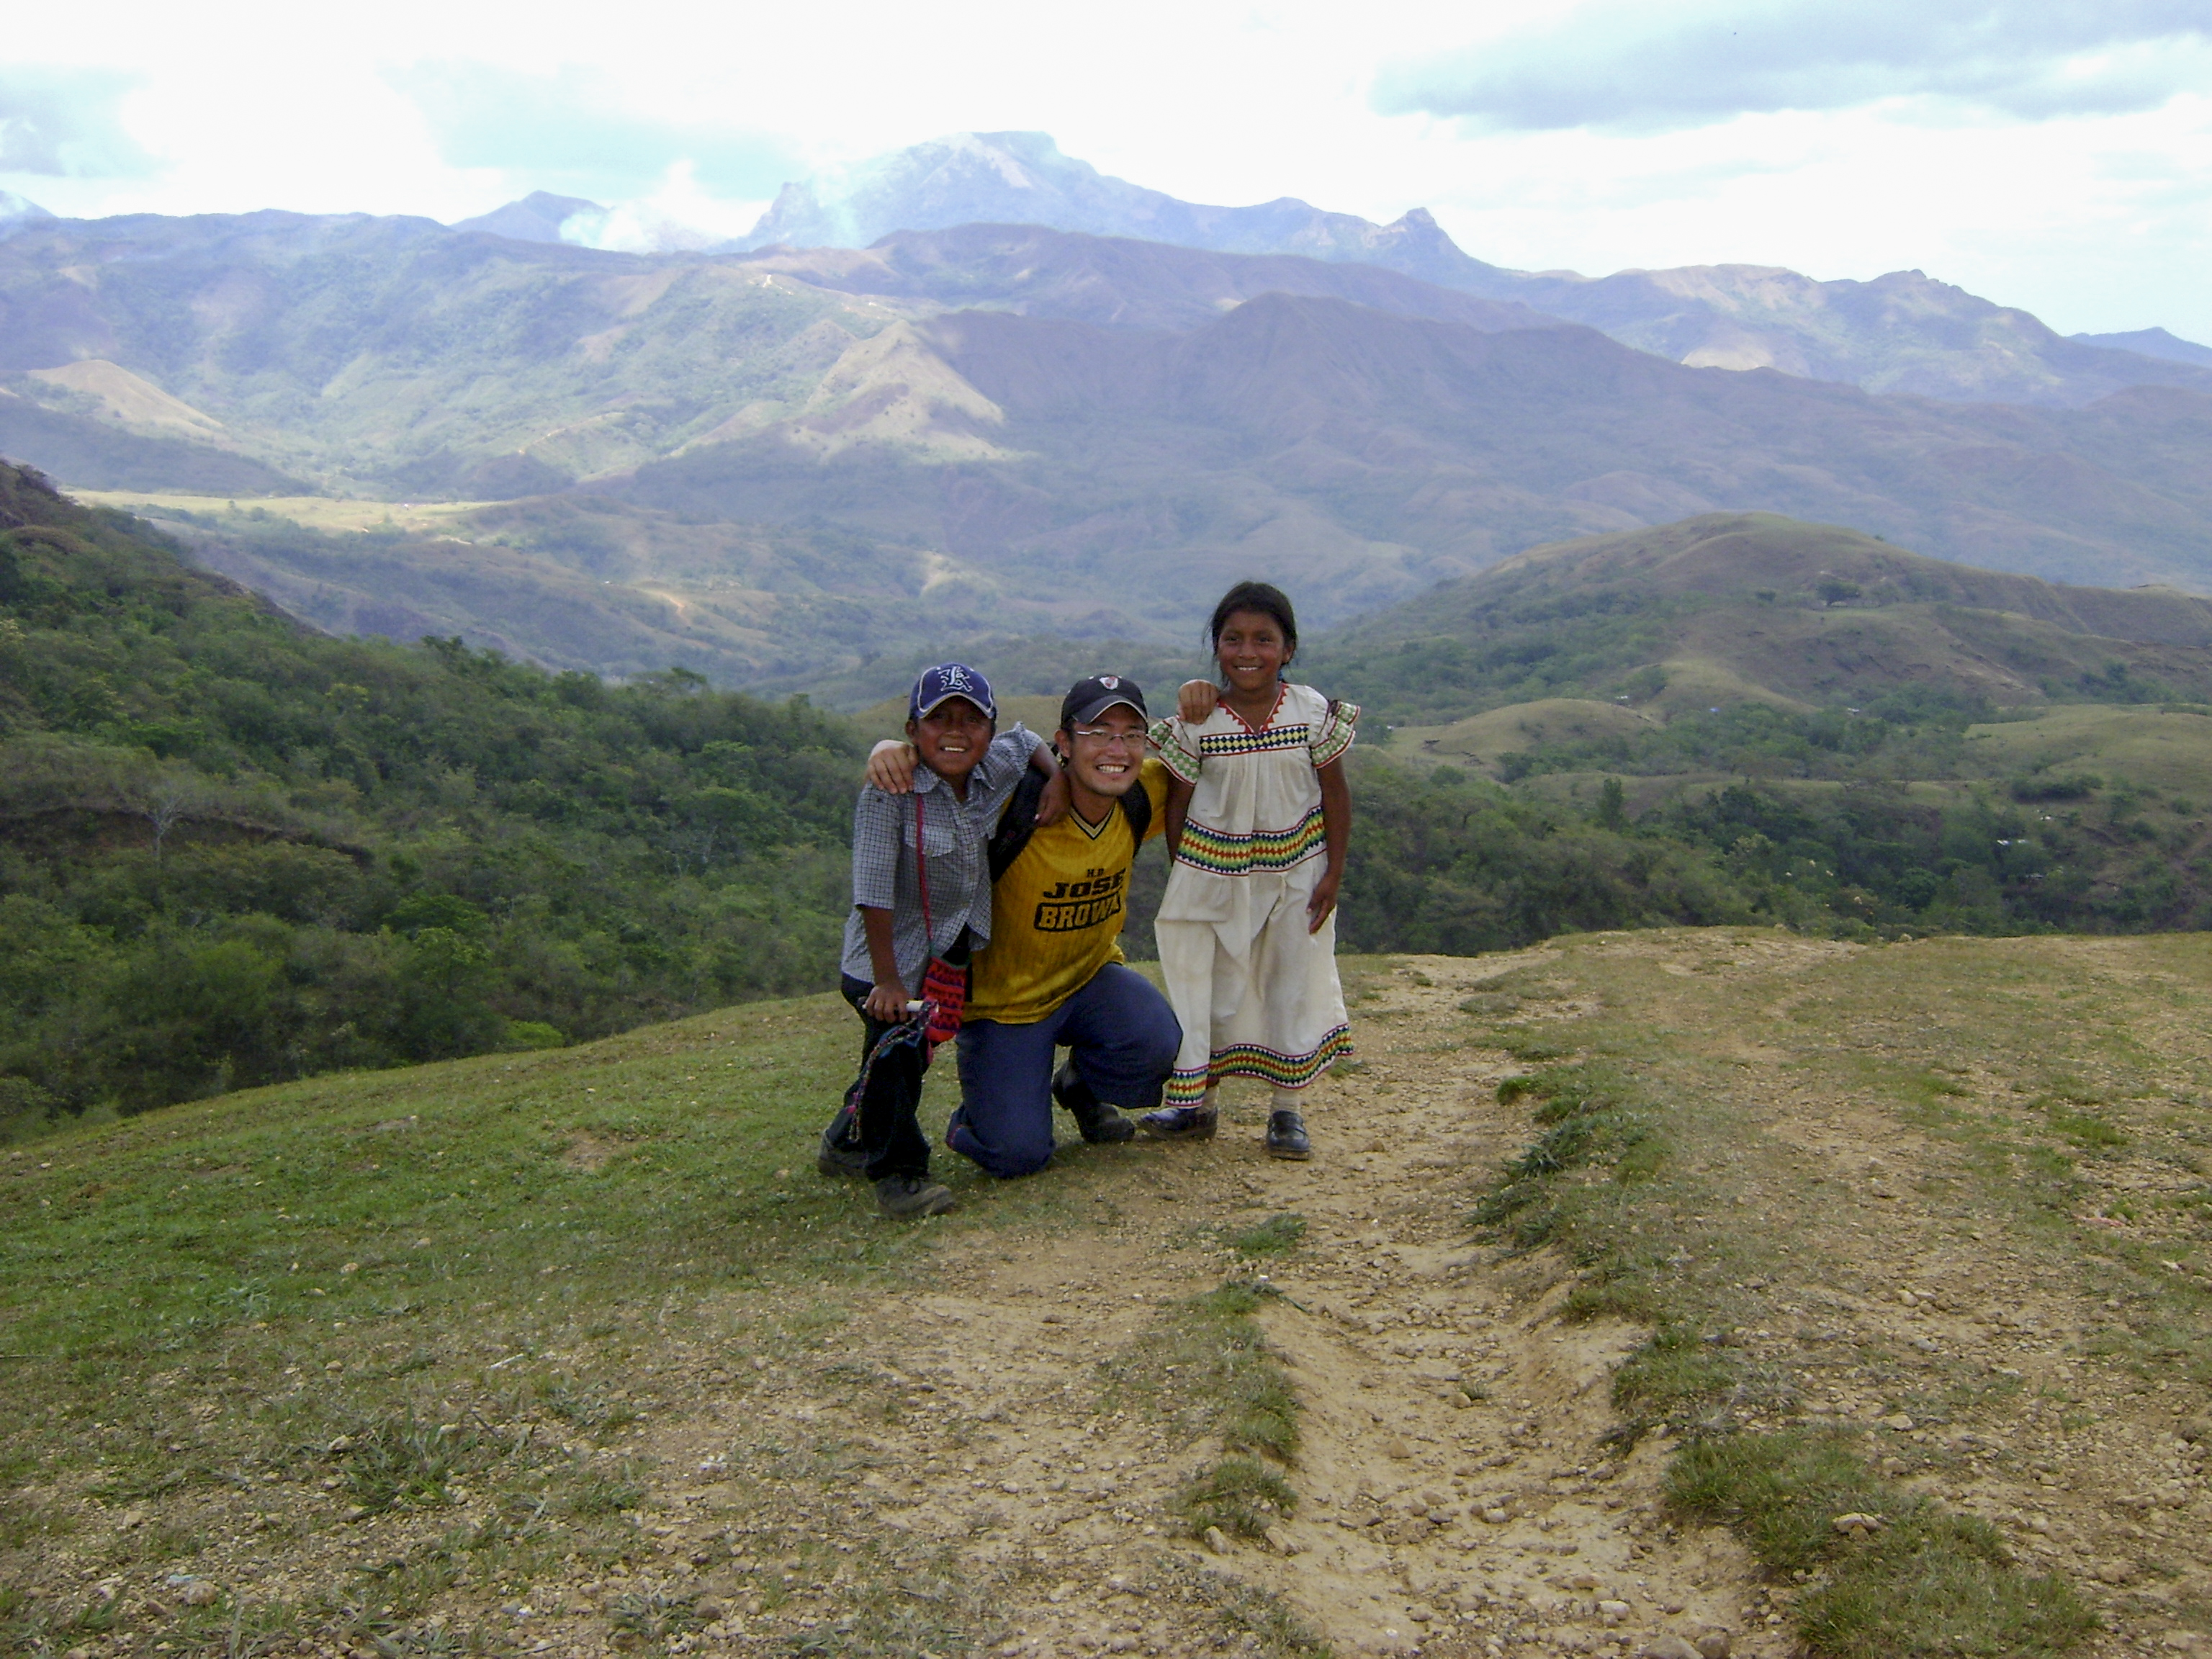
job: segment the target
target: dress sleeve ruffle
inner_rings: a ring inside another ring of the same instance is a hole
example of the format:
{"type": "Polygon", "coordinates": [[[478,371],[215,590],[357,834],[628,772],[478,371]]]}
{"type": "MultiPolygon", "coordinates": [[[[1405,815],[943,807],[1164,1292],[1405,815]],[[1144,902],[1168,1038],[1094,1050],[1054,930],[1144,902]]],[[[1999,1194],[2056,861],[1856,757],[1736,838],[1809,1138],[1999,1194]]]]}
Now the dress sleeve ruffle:
{"type": "Polygon", "coordinates": [[[1148,733],[1158,750],[1158,758],[1171,775],[1186,783],[1196,783],[1202,770],[1202,758],[1181,719],[1164,718],[1154,722],[1148,733]]]}
{"type": "Polygon", "coordinates": [[[1358,705],[1330,699],[1322,717],[1312,724],[1313,735],[1310,745],[1313,765],[1318,769],[1337,760],[1352,745],[1361,710],[1358,705]]]}

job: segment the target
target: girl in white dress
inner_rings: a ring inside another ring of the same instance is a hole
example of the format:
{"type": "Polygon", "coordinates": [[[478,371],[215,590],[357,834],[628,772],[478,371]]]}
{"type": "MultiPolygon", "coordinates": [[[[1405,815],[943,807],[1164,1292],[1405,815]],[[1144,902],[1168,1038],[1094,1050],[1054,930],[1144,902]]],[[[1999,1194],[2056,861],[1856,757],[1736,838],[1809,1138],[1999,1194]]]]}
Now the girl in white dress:
{"type": "Polygon", "coordinates": [[[1208,628],[1224,684],[1190,683],[1178,718],[1157,722],[1152,734],[1172,778],[1165,812],[1173,866],[1155,929],[1169,998],[1182,1025],[1183,1042],[1160,1108],[1138,1119],[1147,1133],[1164,1139],[1209,1139],[1216,1127],[1215,1086],[1228,1075],[1261,1078],[1273,1090],[1265,1146],[1273,1157],[1305,1159],[1311,1151],[1301,1110],[1304,1090],[1349,1048],[1348,1024],[1334,960],[1334,914],[1349,836],[1352,808],[1341,758],[1352,742],[1359,710],[1282,678],[1297,649],[1297,625],[1288,598],[1268,584],[1241,582],[1216,606],[1208,628]]]}

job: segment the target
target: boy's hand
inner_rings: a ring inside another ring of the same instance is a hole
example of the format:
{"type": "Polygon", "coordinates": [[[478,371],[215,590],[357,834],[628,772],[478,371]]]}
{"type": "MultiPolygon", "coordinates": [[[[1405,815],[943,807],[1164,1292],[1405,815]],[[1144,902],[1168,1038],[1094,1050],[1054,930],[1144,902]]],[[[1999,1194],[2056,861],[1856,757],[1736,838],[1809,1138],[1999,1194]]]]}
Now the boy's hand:
{"type": "Polygon", "coordinates": [[[903,1024],[909,1017],[906,1006],[909,999],[907,990],[900,981],[895,979],[877,983],[872,988],[863,1005],[866,1012],[871,1018],[885,1024],[903,1024]]]}
{"type": "Polygon", "coordinates": [[[1039,827],[1048,826],[1057,822],[1065,816],[1070,807],[1070,787],[1066,773],[1058,769],[1047,781],[1038,798],[1036,822],[1039,827]]]}
{"type": "Polygon", "coordinates": [[[1218,701],[1218,689],[1208,680],[1194,679],[1184,683],[1180,688],[1178,695],[1178,714],[1186,725],[1194,726],[1203,723],[1214,711],[1218,701]]]}
{"type": "Polygon", "coordinates": [[[910,793],[918,755],[913,745],[902,740],[886,739],[876,744],[866,762],[866,781],[888,793],[910,793]]]}
{"type": "Polygon", "coordinates": [[[1316,933],[1327,921],[1337,905],[1340,878],[1335,871],[1324,872],[1317,882],[1308,904],[1310,933],[1316,933]]]}

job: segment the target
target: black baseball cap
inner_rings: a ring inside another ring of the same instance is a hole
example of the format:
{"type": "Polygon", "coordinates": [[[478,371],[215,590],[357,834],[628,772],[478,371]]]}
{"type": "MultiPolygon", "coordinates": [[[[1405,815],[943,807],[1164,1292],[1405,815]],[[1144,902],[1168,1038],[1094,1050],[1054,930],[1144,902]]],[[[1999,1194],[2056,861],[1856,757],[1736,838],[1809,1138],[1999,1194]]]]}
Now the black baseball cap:
{"type": "Polygon", "coordinates": [[[1127,678],[1110,674],[1091,677],[1074,684],[1062,702],[1060,724],[1064,730],[1094,720],[1116,704],[1129,707],[1142,719],[1150,719],[1140,687],[1127,678]]]}

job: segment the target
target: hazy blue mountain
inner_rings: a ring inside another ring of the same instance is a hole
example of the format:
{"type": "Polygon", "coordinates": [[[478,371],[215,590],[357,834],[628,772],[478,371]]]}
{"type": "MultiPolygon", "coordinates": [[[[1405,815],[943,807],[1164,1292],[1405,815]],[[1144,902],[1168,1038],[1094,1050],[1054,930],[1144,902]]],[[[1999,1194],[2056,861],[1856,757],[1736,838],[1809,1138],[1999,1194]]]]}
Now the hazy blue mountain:
{"type": "Polygon", "coordinates": [[[1468,256],[1419,207],[1387,226],[1287,198],[1245,208],[1195,204],[1106,174],[1064,154],[1042,132],[953,134],[786,186],[744,245],[860,249],[894,232],[939,230],[964,224],[1029,225],[1226,252],[1291,254],[1370,264],[1599,328],[1625,343],[1692,366],[1773,368],[1800,376],[1958,401],[2081,406],[2130,385],[2179,385],[2212,390],[2194,357],[2065,340],[2027,313],[1983,300],[1915,270],[1866,281],[1820,282],[1781,268],[1731,265],[1626,271],[1601,278],[1509,270],[1468,256]]]}
{"type": "Polygon", "coordinates": [[[938,231],[892,233],[866,249],[771,247],[747,256],[754,268],[793,276],[823,289],[937,302],[951,308],[984,307],[1123,327],[1191,328],[1264,293],[1281,293],[1341,299],[1388,311],[1461,322],[1483,330],[1565,326],[1563,320],[1514,301],[1493,301],[1370,264],[1322,260],[1297,255],[1223,252],[1133,239],[1060,232],[1030,225],[972,223],[938,231]]]}
{"type": "Polygon", "coordinates": [[[2212,348],[2176,337],[2161,326],[2119,333],[2077,333],[2069,337],[2073,341],[2094,347],[2125,350],[2155,358],[2212,368],[2212,348]]]}
{"type": "Polygon", "coordinates": [[[52,219],[54,216],[38,204],[10,191],[0,189],[0,236],[3,236],[25,225],[40,221],[52,219]]]}
{"type": "MultiPolygon", "coordinates": [[[[807,393],[589,485],[443,520],[437,532],[316,535],[220,508],[175,530],[204,561],[337,630],[458,635],[551,663],[630,675],[675,661],[729,684],[873,684],[921,645],[949,653],[1007,632],[1187,647],[1192,620],[1230,580],[1258,573],[1294,586],[1316,627],[1346,621],[1545,543],[1714,512],[1773,511],[1857,526],[1921,552],[2063,581],[2212,586],[2212,397],[2173,388],[2132,388],[2081,411],[1947,404],[1780,375],[1673,365],[1573,324],[1498,328],[1311,295],[1266,292],[1179,328],[1119,326],[1000,309],[944,312],[856,332],[807,393]]],[[[1238,257],[1182,252],[1195,270],[1236,271],[1238,257]]],[[[757,294],[760,268],[740,263],[731,286],[757,294]]]]}
{"type": "MultiPolygon", "coordinates": [[[[179,412],[270,467],[341,490],[493,497],[532,494],[666,455],[756,406],[763,421],[799,407],[848,345],[915,309],[756,274],[741,259],[636,256],[452,230],[424,218],[269,214],[43,221],[0,241],[0,390],[62,413],[108,421],[144,436],[163,435],[143,416],[179,412]]],[[[143,488],[143,471],[77,471],[81,459],[27,447],[16,454],[73,485],[143,488]]],[[[240,484],[173,475],[167,486],[230,494],[240,484]]]]}
{"type": "Polygon", "coordinates": [[[1460,251],[1422,210],[1386,227],[1352,215],[1327,212],[1291,197],[1243,208],[1196,204],[1100,173],[1090,164],[1062,155],[1049,135],[1035,132],[957,133],[787,185],[740,246],[866,247],[892,232],[940,230],[967,224],[1020,224],[1233,252],[1284,253],[1381,264],[1432,281],[1471,278],[1490,270],[1460,251]]]}
{"type": "Polygon", "coordinates": [[[458,232],[483,232],[522,241],[551,243],[562,241],[562,226],[580,214],[603,215],[608,210],[600,204],[584,198],[562,196],[540,191],[485,214],[455,222],[450,228],[458,232]]]}
{"type": "Polygon", "coordinates": [[[1873,394],[1768,372],[1731,373],[1669,364],[1581,327],[1489,331],[1317,297],[1266,294],[1188,331],[1141,331],[974,309],[898,326],[854,349],[802,416],[594,485],[593,489],[683,520],[838,526],[856,537],[935,550],[934,585],[1095,596],[1080,631],[1170,638],[1210,593],[1256,570],[1297,585],[1320,623],[1342,620],[1545,542],[1714,511],[1763,510],[1862,527],[1922,552],[2060,580],[2212,586],[2212,396],[2172,388],[2132,388],[2081,411],[1960,405],[1873,394]]]}

